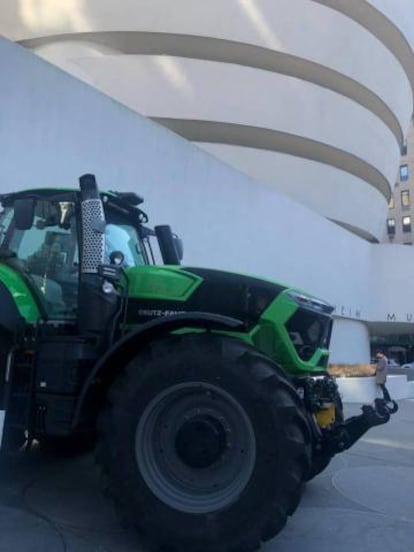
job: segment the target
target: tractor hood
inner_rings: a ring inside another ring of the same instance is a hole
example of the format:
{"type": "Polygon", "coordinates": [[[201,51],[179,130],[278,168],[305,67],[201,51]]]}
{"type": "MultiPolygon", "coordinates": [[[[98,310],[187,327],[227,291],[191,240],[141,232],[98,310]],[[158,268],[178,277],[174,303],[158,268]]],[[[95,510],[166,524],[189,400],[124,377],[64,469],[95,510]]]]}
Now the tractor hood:
{"type": "Polygon", "coordinates": [[[169,316],[186,312],[207,312],[236,318],[242,321],[247,330],[255,325],[263,312],[278,295],[288,287],[249,276],[202,268],[161,266],[142,266],[126,269],[129,281],[129,295],[127,317],[128,324],[134,325],[145,322],[157,317],[169,316]]]}

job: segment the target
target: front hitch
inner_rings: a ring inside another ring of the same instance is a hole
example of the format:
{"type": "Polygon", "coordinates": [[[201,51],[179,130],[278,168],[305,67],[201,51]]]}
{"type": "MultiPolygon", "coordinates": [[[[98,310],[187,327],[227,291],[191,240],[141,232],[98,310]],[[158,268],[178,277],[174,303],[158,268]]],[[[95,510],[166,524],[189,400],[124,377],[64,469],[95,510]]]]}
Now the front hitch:
{"type": "Polygon", "coordinates": [[[334,455],[348,449],[368,431],[372,427],[385,424],[389,421],[391,416],[398,411],[398,405],[394,400],[388,401],[384,399],[376,398],[373,405],[363,405],[361,408],[362,412],[359,416],[354,416],[335,426],[330,430],[323,432],[322,437],[316,447],[317,451],[325,454],[334,455]]]}

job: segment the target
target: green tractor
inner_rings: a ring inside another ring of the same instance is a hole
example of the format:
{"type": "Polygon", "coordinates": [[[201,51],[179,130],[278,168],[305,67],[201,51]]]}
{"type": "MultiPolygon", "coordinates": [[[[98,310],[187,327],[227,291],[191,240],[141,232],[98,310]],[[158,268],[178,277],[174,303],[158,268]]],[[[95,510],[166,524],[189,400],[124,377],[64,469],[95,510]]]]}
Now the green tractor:
{"type": "Polygon", "coordinates": [[[366,430],[389,420],[393,407],[383,401],[362,408],[362,414],[345,421],[336,383],[327,374],[329,340],[332,326],[332,306],[301,291],[267,280],[209,269],[180,266],[183,245],[167,225],[149,228],[146,214],[139,208],[143,200],[134,193],[99,192],[94,175],[83,175],[78,190],[38,189],[0,195],[0,440],[2,451],[30,450],[33,442],[78,447],[80,443],[96,443],[96,458],[104,473],[108,491],[124,521],[138,530],[148,549],[178,552],[249,552],[278,533],[299,504],[304,483],[326,467],[333,455],[350,447],[366,430]],[[160,253],[163,264],[154,263],[160,253]]]}

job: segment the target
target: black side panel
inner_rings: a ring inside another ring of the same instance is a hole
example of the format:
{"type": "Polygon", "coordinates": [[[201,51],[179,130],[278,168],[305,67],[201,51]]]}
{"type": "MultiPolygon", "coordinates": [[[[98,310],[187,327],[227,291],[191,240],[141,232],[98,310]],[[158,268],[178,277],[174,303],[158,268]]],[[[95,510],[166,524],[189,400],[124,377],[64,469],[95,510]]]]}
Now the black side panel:
{"type": "Polygon", "coordinates": [[[9,291],[3,282],[0,282],[0,328],[4,328],[11,332],[15,331],[21,319],[21,317],[13,298],[9,291]]]}
{"type": "Polygon", "coordinates": [[[248,276],[210,269],[183,267],[185,271],[195,274],[203,279],[202,283],[185,303],[177,301],[137,298],[131,298],[128,303],[128,312],[127,319],[130,324],[139,324],[147,322],[157,316],[186,312],[208,312],[241,320],[247,330],[255,326],[263,312],[276,297],[286,288],[281,285],[248,276]]]}
{"type": "Polygon", "coordinates": [[[54,337],[42,338],[38,341],[37,348],[36,387],[37,393],[53,393],[61,395],[76,395],[80,390],[81,386],[89,374],[97,359],[97,352],[92,343],[78,336],[56,336],[54,337]]]}
{"type": "Polygon", "coordinates": [[[247,329],[254,327],[257,323],[262,313],[279,294],[286,289],[284,286],[245,275],[211,269],[186,267],[185,270],[203,278],[203,282],[188,301],[189,310],[195,310],[211,312],[240,319],[244,322],[247,329]]]}

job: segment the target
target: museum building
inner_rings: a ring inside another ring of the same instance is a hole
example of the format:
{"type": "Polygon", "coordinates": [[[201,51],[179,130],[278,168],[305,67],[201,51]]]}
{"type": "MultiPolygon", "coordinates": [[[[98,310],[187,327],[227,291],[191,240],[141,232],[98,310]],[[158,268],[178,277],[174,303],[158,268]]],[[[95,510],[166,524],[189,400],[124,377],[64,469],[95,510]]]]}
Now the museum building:
{"type": "Polygon", "coordinates": [[[185,263],[255,274],[299,286],[336,306],[331,361],[348,363],[369,361],[371,337],[398,334],[414,335],[414,258],[411,247],[381,242],[397,171],[405,164],[400,163],[413,110],[414,74],[414,5],[407,0],[212,0],[205,2],[190,0],[125,0],[115,3],[108,0],[4,0],[2,4],[0,59],[2,66],[0,145],[3,153],[1,189],[75,184],[80,173],[95,172],[102,187],[135,190],[144,196],[152,224],[169,222],[185,241],[185,263]]]}

